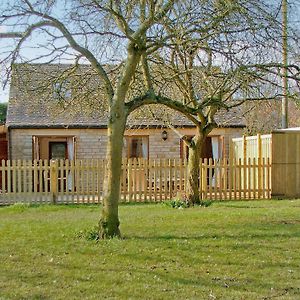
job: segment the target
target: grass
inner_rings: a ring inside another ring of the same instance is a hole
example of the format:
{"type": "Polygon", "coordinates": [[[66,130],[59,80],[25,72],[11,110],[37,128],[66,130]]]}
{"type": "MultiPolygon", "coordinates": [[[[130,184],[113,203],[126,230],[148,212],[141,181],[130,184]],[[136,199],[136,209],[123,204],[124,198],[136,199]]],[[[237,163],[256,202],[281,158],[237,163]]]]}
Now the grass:
{"type": "Polygon", "coordinates": [[[99,206],[43,206],[29,207],[22,205],[0,208],[0,299],[174,299],[300,299],[300,200],[270,201],[219,202],[205,208],[173,209],[160,204],[130,205],[120,205],[121,230],[125,239],[96,242],[77,237],[82,230],[89,230],[96,224],[99,213],[99,206]]]}

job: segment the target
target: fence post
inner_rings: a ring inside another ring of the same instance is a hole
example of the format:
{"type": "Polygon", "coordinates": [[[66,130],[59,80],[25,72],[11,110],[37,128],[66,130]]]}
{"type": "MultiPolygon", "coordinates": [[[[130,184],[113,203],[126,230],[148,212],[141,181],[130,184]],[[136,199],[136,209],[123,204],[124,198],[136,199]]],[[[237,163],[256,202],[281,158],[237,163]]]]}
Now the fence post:
{"type": "Polygon", "coordinates": [[[241,171],[243,168],[243,172],[241,174],[242,178],[241,182],[242,186],[242,188],[244,192],[243,196],[245,197],[245,191],[247,184],[247,172],[246,168],[247,162],[247,139],[245,135],[243,135],[243,157],[241,171]]]}
{"type": "Polygon", "coordinates": [[[58,161],[56,160],[51,160],[50,163],[50,192],[52,196],[52,203],[55,204],[57,203],[58,193],[58,161]]]}
{"type": "Polygon", "coordinates": [[[257,137],[257,150],[258,156],[257,158],[258,172],[257,176],[258,180],[258,198],[261,198],[262,182],[261,183],[262,175],[261,177],[262,171],[262,141],[261,136],[258,132],[257,137]]]}

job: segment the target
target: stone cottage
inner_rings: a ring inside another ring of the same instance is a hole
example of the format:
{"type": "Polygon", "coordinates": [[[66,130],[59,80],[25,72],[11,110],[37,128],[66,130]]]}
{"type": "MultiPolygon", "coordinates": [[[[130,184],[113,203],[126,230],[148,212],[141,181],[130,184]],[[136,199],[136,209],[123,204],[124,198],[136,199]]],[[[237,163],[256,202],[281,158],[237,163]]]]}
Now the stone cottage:
{"type": "MultiPolygon", "coordinates": [[[[107,107],[101,99],[101,84],[96,80],[88,66],[81,66],[80,81],[77,74],[72,73],[72,68],[62,65],[36,64],[32,65],[16,64],[13,69],[9,102],[6,125],[8,130],[8,151],[9,159],[53,159],[57,158],[72,159],[104,158],[106,153],[107,138],[106,134],[107,122],[107,107]],[[76,84],[71,78],[77,77],[76,84]]],[[[129,117],[124,139],[124,147],[123,156],[128,157],[159,158],[184,158],[187,154],[185,145],[182,140],[182,136],[193,136],[195,131],[194,125],[180,114],[158,105],[149,105],[134,113],[129,117]]],[[[216,117],[219,127],[214,129],[207,139],[203,155],[205,157],[220,158],[228,156],[230,139],[234,137],[241,136],[245,125],[238,108],[229,112],[223,110],[216,117]]]]}

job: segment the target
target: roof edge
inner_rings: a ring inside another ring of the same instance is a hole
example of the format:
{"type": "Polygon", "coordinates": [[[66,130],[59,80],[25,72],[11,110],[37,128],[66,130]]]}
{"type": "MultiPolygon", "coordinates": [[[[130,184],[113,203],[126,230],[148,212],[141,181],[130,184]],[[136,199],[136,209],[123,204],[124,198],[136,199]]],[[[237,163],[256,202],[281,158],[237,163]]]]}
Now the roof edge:
{"type": "MultiPolygon", "coordinates": [[[[48,124],[50,125],[42,124],[6,124],[7,128],[12,129],[107,129],[107,125],[87,124],[48,124]]],[[[125,129],[145,129],[166,128],[169,126],[161,125],[133,125],[125,129]]],[[[229,125],[225,124],[227,125],[220,125],[216,128],[245,128],[246,126],[242,124],[229,125]]],[[[194,128],[197,126],[193,125],[175,125],[172,127],[179,128],[194,128]]]]}

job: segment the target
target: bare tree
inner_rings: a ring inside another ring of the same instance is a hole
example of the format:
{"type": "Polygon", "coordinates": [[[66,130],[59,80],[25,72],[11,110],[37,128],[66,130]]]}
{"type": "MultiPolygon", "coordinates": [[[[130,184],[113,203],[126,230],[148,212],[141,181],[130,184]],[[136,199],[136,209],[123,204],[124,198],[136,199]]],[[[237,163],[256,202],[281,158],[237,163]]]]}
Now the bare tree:
{"type": "MultiPolygon", "coordinates": [[[[192,204],[200,201],[199,186],[199,165],[203,146],[206,138],[213,129],[218,126],[217,116],[220,111],[228,111],[249,101],[254,102],[274,100],[282,96],[281,78],[282,74],[280,39],[281,35],[281,23],[277,16],[280,6],[270,5],[263,1],[198,1],[197,9],[195,9],[196,3],[192,1],[183,5],[185,11],[189,11],[194,21],[194,28],[187,31],[184,24],[168,22],[163,24],[167,32],[174,34],[168,44],[163,48],[157,50],[152,57],[148,56],[147,61],[143,63],[144,73],[148,76],[148,81],[153,83],[153,75],[158,82],[150,87],[155,91],[156,103],[162,103],[174,109],[181,111],[196,127],[196,134],[192,139],[182,136],[189,149],[188,167],[189,177],[187,195],[188,201],[192,204]],[[176,98],[184,104],[185,110],[181,109],[173,102],[176,98]],[[155,72],[148,71],[150,65],[155,72]]],[[[286,65],[289,78],[299,83],[299,67],[295,64],[286,65]]],[[[150,103],[152,99],[145,99],[144,103],[150,103]]],[[[129,106],[135,109],[134,102],[129,106]]],[[[136,105],[140,105],[144,102],[140,102],[136,105]]]]}

